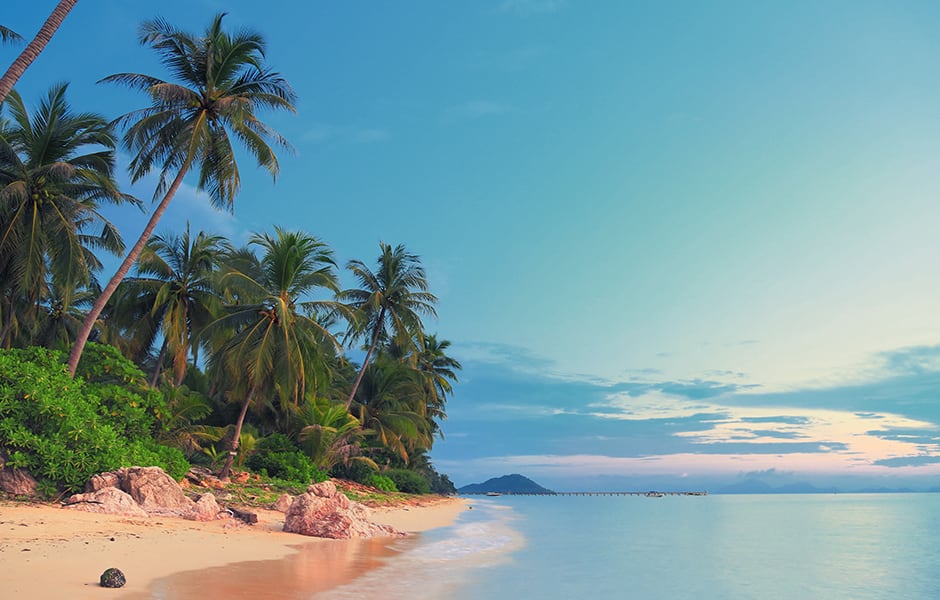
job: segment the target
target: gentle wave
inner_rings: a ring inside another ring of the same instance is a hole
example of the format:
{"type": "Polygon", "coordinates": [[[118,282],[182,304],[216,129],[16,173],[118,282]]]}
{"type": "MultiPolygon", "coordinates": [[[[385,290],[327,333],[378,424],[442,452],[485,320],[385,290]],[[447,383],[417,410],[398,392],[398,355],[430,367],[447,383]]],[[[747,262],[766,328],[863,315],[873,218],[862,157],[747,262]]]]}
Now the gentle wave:
{"type": "Polygon", "coordinates": [[[335,600],[369,598],[427,600],[450,597],[474,577],[479,570],[502,564],[510,560],[511,553],[523,547],[524,540],[520,532],[511,526],[516,515],[506,507],[487,501],[475,501],[472,510],[464,511],[454,525],[425,533],[393,544],[391,549],[399,551],[400,555],[388,560],[386,565],[370,571],[348,584],[315,595],[316,600],[335,600]]]}

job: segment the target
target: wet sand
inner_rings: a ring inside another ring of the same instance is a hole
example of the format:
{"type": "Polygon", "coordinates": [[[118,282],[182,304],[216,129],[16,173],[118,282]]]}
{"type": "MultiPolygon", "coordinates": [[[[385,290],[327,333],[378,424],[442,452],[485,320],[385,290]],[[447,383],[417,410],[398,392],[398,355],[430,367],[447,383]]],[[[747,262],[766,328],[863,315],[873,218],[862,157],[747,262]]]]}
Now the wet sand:
{"type": "MultiPolygon", "coordinates": [[[[66,598],[79,599],[120,598],[129,600],[191,598],[206,600],[239,598],[309,598],[312,593],[346,583],[408,547],[414,540],[387,538],[339,541],[318,539],[282,532],[283,513],[259,510],[259,523],[251,527],[229,519],[204,523],[161,517],[142,519],[79,512],[48,505],[4,503],[0,505],[0,597],[38,600],[66,598]],[[127,577],[127,586],[116,591],[99,587],[98,578],[107,567],[119,567],[127,577]]],[[[373,510],[374,520],[412,533],[450,524],[466,507],[462,500],[450,499],[423,506],[409,506],[373,510]]]]}

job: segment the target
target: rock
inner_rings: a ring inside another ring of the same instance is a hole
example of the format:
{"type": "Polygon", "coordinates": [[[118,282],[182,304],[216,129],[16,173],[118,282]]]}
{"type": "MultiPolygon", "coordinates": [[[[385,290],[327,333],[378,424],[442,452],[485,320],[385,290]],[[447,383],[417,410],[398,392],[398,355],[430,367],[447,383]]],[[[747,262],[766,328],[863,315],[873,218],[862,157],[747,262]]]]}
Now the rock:
{"type": "Polygon", "coordinates": [[[228,512],[223,512],[212,493],[205,493],[199,497],[190,511],[184,515],[184,518],[196,521],[209,521],[218,519],[223,515],[228,517],[228,512]]]}
{"type": "Polygon", "coordinates": [[[123,587],[126,583],[126,579],[123,573],[118,568],[109,568],[104,571],[100,577],[100,586],[108,588],[118,588],[123,587]]]}
{"type": "Polygon", "coordinates": [[[153,514],[186,514],[193,508],[194,502],[185,495],[177,483],[159,467],[129,467],[121,481],[121,489],[125,491],[147,512],[153,514]]]}
{"type": "Polygon", "coordinates": [[[371,522],[368,518],[368,509],[361,504],[350,502],[346,496],[336,490],[336,486],[331,482],[323,482],[309,487],[307,492],[294,499],[286,514],[284,531],[310,536],[336,539],[365,538],[379,536],[404,536],[405,534],[390,527],[371,522]]]}
{"type": "Polygon", "coordinates": [[[84,490],[87,493],[94,492],[107,487],[111,487],[120,488],[120,478],[119,473],[123,473],[124,469],[118,470],[120,471],[109,472],[93,475],[86,484],[84,490]]]}
{"type": "Polygon", "coordinates": [[[307,488],[307,492],[319,497],[329,498],[337,496],[338,491],[336,485],[331,481],[323,481],[323,482],[312,484],[307,488]]]}
{"type": "Polygon", "coordinates": [[[86,492],[110,488],[116,488],[130,495],[143,510],[150,514],[183,516],[193,510],[194,502],[186,497],[179,485],[159,467],[129,467],[93,476],[86,485],[86,492]]]}
{"type": "Polygon", "coordinates": [[[294,498],[290,495],[285,493],[278,497],[277,501],[273,504],[272,508],[277,511],[285,513],[287,512],[294,498]]]}
{"type": "Polygon", "coordinates": [[[36,493],[37,483],[27,470],[13,467],[8,467],[4,466],[0,471],[0,490],[12,495],[21,496],[34,496],[36,493]]]}
{"type": "Polygon", "coordinates": [[[94,492],[74,495],[68,498],[63,508],[78,510],[88,512],[121,515],[126,516],[147,518],[148,514],[139,506],[130,495],[114,487],[105,487],[94,492]]]}

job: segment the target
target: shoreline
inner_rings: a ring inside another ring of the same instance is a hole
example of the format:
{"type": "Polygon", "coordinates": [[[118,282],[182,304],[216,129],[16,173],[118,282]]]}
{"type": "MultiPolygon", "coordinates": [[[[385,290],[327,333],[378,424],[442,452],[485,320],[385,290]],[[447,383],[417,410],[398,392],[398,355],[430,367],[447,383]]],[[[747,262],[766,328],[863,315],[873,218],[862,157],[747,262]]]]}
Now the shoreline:
{"type": "MultiPolygon", "coordinates": [[[[80,599],[109,597],[141,600],[153,597],[157,586],[162,599],[171,591],[183,597],[198,584],[198,598],[232,598],[233,586],[242,579],[240,590],[248,583],[305,591],[304,596],[349,582],[382,563],[383,558],[398,552],[389,548],[389,544],[402,538],[374,538],[362,540],[328,540],[283,532],[284,513],[258,509],[259,523],[249,526],[231,518],[201,523],[173,517],[133,518],[68,510],[55,505],[0,501],[0,588],[11,596],[41,600],[65,597],[80,599]],[[111,591],[99,586],[98,577],[108,567],[119,567],[128,579],[125,587],[111,591]]],[[[437,498],[429,501],[370,509],[373,521],[413,534],[452,524],[469,503],[462,498],[437,498]]]]}

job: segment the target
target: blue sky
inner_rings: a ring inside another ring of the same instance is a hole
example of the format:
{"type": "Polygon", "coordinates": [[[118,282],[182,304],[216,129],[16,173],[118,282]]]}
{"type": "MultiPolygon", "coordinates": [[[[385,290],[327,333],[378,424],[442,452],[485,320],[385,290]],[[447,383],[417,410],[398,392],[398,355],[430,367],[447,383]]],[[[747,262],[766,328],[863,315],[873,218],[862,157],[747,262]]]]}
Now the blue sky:
{"type": "MultiPolygon", "coordinates": [[[[562,490],[587,485],[619,487],[652,483],[711,485],[758,476],[777,482],[802,480],[851,486],[879,482],[925,488],[940,485],[940,202],[940,6],[932,2],[646,3],[567,0],[267,2],[189,0],[151,3],[82,0],[17,89],[33,103],[53,81],[69,80],[73,105],[114,117],[142,105],[140,94],[94,82],[117,71],[163,74],[150,51],[135,44],[139,21],[161,15],[185,30],[200,31],[215,12],[225,9],[230,27],[252,26],[269,40],[269,61],[299,92],[298,114],[268,118],[296,147],[296,155],[282,154],[278,183],[247,167],[234,215],[215,213],[191,187],[179,195],[159,230],[180,229],[186,221],[239,240],[275,225],[302,228],[329,242],[340,260],[374,260],[379,242],[404,243],[423,258],[440,301],[439,320],[428,327],[454,343],[454,354],[466,365],[433,459],[458,485],[517,471],[562,490]]],[[[4,10],[3,24],[31,37],[55,2],[18,2],[4,10]]],[[[137,235],[145,218],[131,209],[111,213],[127,239],[137,235]]],[[[133,191],[148,199],[153,189],[145,181],[133,191]]],[[[0,46],[0,58],[12,61],[15,49],[0,46]]]]}

